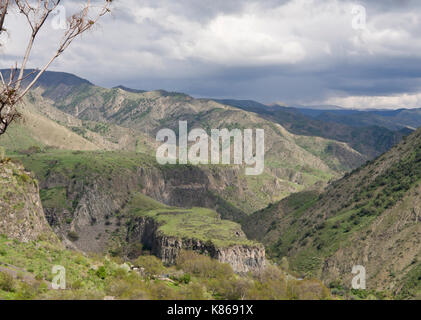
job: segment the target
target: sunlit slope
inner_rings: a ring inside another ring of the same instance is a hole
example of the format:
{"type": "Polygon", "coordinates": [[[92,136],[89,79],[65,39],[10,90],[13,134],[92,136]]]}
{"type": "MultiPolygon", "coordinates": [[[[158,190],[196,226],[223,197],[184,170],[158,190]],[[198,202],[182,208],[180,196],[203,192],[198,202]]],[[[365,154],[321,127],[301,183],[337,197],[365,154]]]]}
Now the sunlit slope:
{"type": "Polygon", "coordinates": [[[243,225],[248,235],[266,243],[274,257],[288,256],[297,270],[321,276],[327,283],[338,281],[349,286],[352,276],[351,271],[353,265],[361,264],[365,266],[369,277],[368,284],[371,289],[390,290],[406,296],[417,297],[420,293],[419,270],[421,250],[421,191],[420,187],[421,173],[421,130],[418,130],[384,155],[330,185],[322,194],[308,192],[291,196],[272,206],[251,216],[243,225]]]}

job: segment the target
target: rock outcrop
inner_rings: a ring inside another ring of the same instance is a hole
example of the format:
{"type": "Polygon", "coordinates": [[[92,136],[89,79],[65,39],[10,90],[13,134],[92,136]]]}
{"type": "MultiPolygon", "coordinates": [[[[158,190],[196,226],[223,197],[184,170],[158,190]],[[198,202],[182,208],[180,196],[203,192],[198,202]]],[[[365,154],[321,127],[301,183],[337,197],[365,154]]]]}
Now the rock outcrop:
{"type": "Polygon", "coordinates": [[[56,239],[45,217],[41,202],[39,195],[38,185],[35,179],[20,165],[7,160],[0,159],[0,234],[7,236],[9,238],[25,242],[41,239],[56,239]]]}
{"type": "MultiPolygon", "coordinates": [[[[85,251],[101,252],[106,248],[108,237],[107,224],[114,225],[118,223],[115,218],[117,212],[122,212],[134,193],[139,192],[167,205],[182,207],[193,207],[197,206],[210,208],[220,213],[221,217],[226,220],[241,221],[245,213],[229,204],[218,195],[225,188],[230,185],[245,185],[238,181],[239,177],[235,169],[224,171],[225,175],[216,171],[212,176],[211,172],[194,167],[189,168],[181,166],[168,170],[145,166],[130,170],[122,170],[117,174],[113,174],[108,178],[102,175],[92,175],[77,179],[51,169],[47,177],[39,177],[41,190],[62,190],[67,205],[57,206],[55,202],[44,205],[45,213],[48,221],[54,230],[61,238],[66,239],[70,231],[78,234],[78,240],[73,242],[66,241],[66,244],[74,244],[70,246],[85,251]]],[[[246,191],[241,189],[240,193],[246,191]]]]}
{"type": "Polygon", "coordinates": [[[175,264],[177,258],[181,250],[190,250],[207,255],[223,263],[229,264],[235,272],[240,273],[254,272],[259,271],[264,268],[266,263],[264,245],[234,245],[226,247],[218,247],[211,241],[203,241],[196,239],[183,239],[162,234],[158,229],[159,225],[154,219],[147,217],[139,217],[134,220],[129,228],[129,232],[126,240],[131,243],[136,242],[142,243],[144,247],[150,249],[152,253],[162,259],[163,262],[168,265],[175,264]]]}

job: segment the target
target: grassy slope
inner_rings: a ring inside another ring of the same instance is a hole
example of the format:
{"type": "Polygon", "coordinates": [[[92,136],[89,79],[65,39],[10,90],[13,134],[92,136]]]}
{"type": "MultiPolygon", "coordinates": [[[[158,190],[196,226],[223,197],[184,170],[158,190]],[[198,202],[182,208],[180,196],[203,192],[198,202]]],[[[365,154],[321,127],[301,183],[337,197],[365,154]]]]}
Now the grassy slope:
{"type": "MultiPolygon", "coordinates": [[[[228,265],[224,265],[208,258],[190,254],[188,261],[171,268],[165,268],[155,257],[143,256],[135,261],[136,265],[145,268],[145,274],[129,271],[121,265],[123,260],[100,255],[86,255],[79,252],[64,250],[62,245],[55,240],[51,242],[45,237],[38,237],[36,241],[20,242],[0,234],[0,299],[104,299],[107,295],[117,299],[236,299],[243,297],[251,299],[323,299],[330,298],[329,292],[319,281],[311,280],[298,282],[279,269],[271,269],[268,274],[240,276],[234,274],[228,265]],[[53,279],[52,268],[55,264],[66,268],[66,290],[51,290],[51,283],[53,279]],[[164,278],[160,279],[160,274],[170,275],[171,279],[164,278]]],[[[149,198],[143,197],[133,207],[142,206],[142,210],[166,207],[149,198]]],[[[6,177],[13,174],[21,183],[34,184],[33,180],[25,176],[18,176],[6,167],[6,177]]],[[[214,214],[202,211],[202,218],[211,217],[216,218],[214,214]]],[[[54,195],[49,190],[45,196],[54,200],[54,195]]],[[[6,182],[2,172],[0,182],[6,182]]],[[[56,194],[65,195],[57,189],[56,194]]],[[[227,230],[223,227],[221,235],[227,230]]],[[[8,201],[2,196],[2,201],[8,201]]],[[[221,226],[234,225],[230,223],[221,226]]]]}
{"type": "Polygon", "coordinates": [[[25,123],[12,126],[10,137],[0,137],[0,144],[13,151],[24,151],[34,146],[44,149],[50,147],[74,150],[115,150],[134,151],[153,154],[157,144],[154,140],[155,132],[164,127],[176,129],[177,119],[189,121],[190,128],[200,126],[206,129],[215,128],[264,128],[266,132],[265,142],[266,146],[266,169],[264,175],[257,177],[241,176],[241,183],[249,186],[249,193],[240,200],[238,190],[224,190],[223,200],[247,213],[252,212],[293,193],[322,182],[326,182],[364,161],[364,157],[345,145],[331,140],[297,136],[291,134],[280,126],[250,113],[214,102],[195,99],[183,94],[160,91],[136,93],[118,89],[107,89],[94,86],[82,80],[70,78],[66,82],[65,75],[60,74],[58,81],[50,81],[56,75],[52,72],[44,80],[39,87],[28,95],[24,110],[25,123]]]}
{"type": "MultiPolygon", "coordinates": [[[[99,176],[101,180],[110,181],[118,174],[121,178],[135,174],[138,168],[153,168],[168,171],[167,166],[160,166],[155,163],[154,159],[143,154],[124,152],[91,152],[51,150],[47,152],[34,153],[28,156],[16,154],[12,158],[21,160],[27,169],[33,171],[42,182],[47,180],[53,173],[55,177],[67,177],[69,185],[73,185],[73,181],[83,185],[90,185],[97,182],[99,176]]],[[[236,223],[226,220],[221,220],[220,215],[213,210],[202,208],[183,209],[166,206],[140,193],[143,187],[139,185],[132,188],[126,198],[131,199],[128,206],[132,209],[128,214],[146,214],[153,217],[162,224],[161,231],[167,235],[185,238],[194,238],[205,241],[211,240],[216,246],[228,246],[234,244],[253,244],[243,236],[235,237],[236,233],[242,235],[241,227],[236,223]]],[[[71,198],[69,190],[73,190],[69,186],[55,183],[53,188],[41,188],[40,195],[44,208],[61,212],[72,212],[77,208],[79,197],[71,198]]],[[[219,210],[239,210],[234,207],[221,208],[230,204],[221,202],[219,206],[219,210]]],[[[68,222],[72,221],[71,216],[65,217],[68,222]]]]}
{"type": "MultiPolygon", "coordinates": [[[[48,99],[41,98],[40,89],[36,91],[32,92],[27,100],[23,109],[23,122],[13,124],[8,133],[0,138],[0,145],[5,147],[10,152],[26,154],[35,148],[47,151],[52,148],[72,150],[115,150],[134,151],[153,155],[157,143],[136,129],[125,128],[112,123],[89,121],[82,121],[53,107],[48,99]]],[[[239,171],[241,182],[248,184],[252,197],[248,196],[238,200],[238,190],[225,190],[223,198],[233,205],[248,213],[264,207],[269,203],[277,201],[295,191],[299,191],[320,181],[326,181],[337,174],[311,153],[322,154],[328,143],[324,141],[313,143],[309,151],[297,146],[296,142],[301,141],[284,130],[273,125],[265,124],[267,128],[283,139],[281,144],[277,143],[273,135],[265,140],[269,151],[266,157],[266,170],[264,174],[258,177],[244,176],[244,166],[239,171]],[[288,151],[283,152],[284,148],[288,151]]],[[[219,112],[214,108],[208,115],[195,115],[193,123],[203,121],[205,126],[232,126],[234,121],[238,121],[238,115],[234,111],[218,107],[224,112],[216,117],[211,114],[219,112]],[[220,124],[218,119],[224,119],[220,124]]],[[[242,126],[247,127],[254,127],[255,119],[248,120],[242,116],[242,126]]],[[[162,99],[162,93],[150,93],[149,101],[162,99]]],[[[337,163],[326,161],[338,169],[337,163]]],[[[180,99],[172,95],[170,99],[180,99]]],[[[117,90],[114,94],[118,95],[121,90],[117,90]]],[[[105,89],[101,89],[105,93],[109,92],[105,89]]],[[[135,123],[142,120],[136,118],[135,123]]]]}
{"type": "Polygon", "coordinates": [[[10,129],[5,135],[1,137],[1,145],[5,147],[9,150],[23,150],[33,146],[44,147],[48,146],[61,149],[74,150],[84,150],[88,151],[99,150],[100,148],[92,142],[82,137],[71,130],[62,126],[55,122],[28,108],[21,109],[22,120],[12,125],[10,129]]]}
{"type": "Polygon", "coordinates": [[[82,87],[55,101],[56,107],[81,119],[85,120],[106,122],[129,128],[136,129],[153,136],[160,128],[170,128],[178,131],[177,120],[187,120],[191,128],[200,126],[206,130],[213,128],[264,128],[266,132],[266,155],[267,163],[279,163],[277,174],[270,170],[266,173],[275,178],[282,187],[280,194],[289,194],[293,191],[298,191],[317,181],[326,181],[322,175],[312,173],[319,170],[331,176],[357,166],[365,161],[364,156],[341,143],[324,139],[312,140],[312,137],[300,137],[292,135],[280,126],[270,121],[265,120],[254,114],[211,101],[196,99],[183,94],[158,91],[139,93],[128,92],[120,89],[106,89],[92,86],[88,88],[82,87]],[[298,183],[290,180],[289,175],[284,172],[284,168],[291,168],[305,177],[298,183]],[[340,150],[344,155],[339,156],[328,149],[333,145],[340,150]],[[312,168],[306,171],[302,168],[312,168]]]}
{"type": "MultiPolygon", "coordinates": [[[[342,277],[344,272],[347,276],[341,278],[348,282],[349,268],[357,262],[364,263],[369,269],[371,277],[371,286],[400,292],[402,286],[406,288],[413,279],[412,273],[417,274],[416,267],[420,254],[419,236],[421,232],[418,220],[420,203],[419,198],[421,174],[421,131],[418,130],[393,149],[376,160],[346,176],[333,184],[321,195],[306,193],[302,194],[300,201],[294,204],[294,199],[300,195],[292,196],[271,207],[252,215],[245,223],[246,233],[266,243],[270,248],[269,252],[275,257],[289,256],[293,267],[298,270],[323,277],[329,281],[335,280],[335,276],[342,277]],[[252,222],[257,220],[262,222],[260,228],[253,228],[252,222]]],[[[418,295],[417,290],[413,288],[412,295],[418,295]]]]}
{"type": "MultiPolygon", "coordinates": [[[[332,299],[329,290],[316,280],[297,281],[283,270],[273,267],[259,275],[247,275],[241,276],[234,274],[229,266],[203,256],[187,253],[188,261],[180,261],[177,266],[166,268],[155,258],[145,254],[135,261],[135,265],[146,269],[144,274],[129,270],[121,263],[125,261],[105,256],[93,255],[87,256],[78,252],[67,250],[45,241],[22,243],[0,235],[0,299],[13,300],[48,299],[67,299],[76,300],[109,298],[127,300],[147,299],[160,300],[189,300],[196,299],[219,300],[238,300],[243,298],[255,300],[268,299],[332,299]],[[53,279],[52,268],[55,264],[66,268],[66,290],[51,290],[51,283],[53,279]],[[169,275],[170,279],[161,275],[169,275]]],[[[126,261],[127,266],[133,263],[126,261]]]]}
{"type": "Polygon", "coordinates": [[[53,106],[51,100],[45,98],[40,94],[44,91],[39,88],[29,93],[24,102],[19,108],[21,115],[21,119],[12,124],[6,134],[0,138],[0,145],[11,151],[25,150],[31,147],[36,146],[42,148],[54,148],[66,150],[78,150],[91,151],[98,150],[107,151],[120,150],[153,153],[156,143],[153,139],[149,137],[137,130],[122,127],[112,124],[93,121],[82,121],[71,115],[63,112],[53,106]]]}
{"type": "Polygon", "coordinates": [[[243,235],[240,225],[231,221],[221,219],[219,214],[212,210],[203,208],[194,208],[188,209],[171,207],[165,206],[157,202],[142,194],[136,194],[128,204],[128,212],[130,216],[147,216],[156,220],[160,225],[159,229],[163,234],[180,238],[193,239],[204,241],[202,242],[211,241],[218,247],[226,247],[237,244],[242,245],[251,245],[256,243],[247,239],[243,235]]]}
{"type": "MultiPolygon", "coordinates": [[[[370,112],[356,112],[357,115],[349,116],[327,117],[325,121],[314,118],[303,113],[299,109],[276,106],[268,106],[252,101],[230,100],[222,100],[222,102],[244,110],[256,113],[264,118],[280,124],[294,134],[306,136],[316,136],[348,143],[351,147],[370,159],[374,158],[385,152],[401,140],[411,130],[396,131],[407,125],[417,127],[414,123],[418,121],[420,124],[417,114],[420,110],[409,110],[398,113],[394,116],[390,116],[379,117],[370,112]],[[357,118],[348,124],[344,124],[348,118],[357,118]],[[411,113],[413,117],[408,116],[404,117],[404,113],[411,113]],[[388,129],[392,123],[392,128],[388,129]]],[[[321,118],[323,118],[323,111],[315,111],[322,114],[321,118]]]]}

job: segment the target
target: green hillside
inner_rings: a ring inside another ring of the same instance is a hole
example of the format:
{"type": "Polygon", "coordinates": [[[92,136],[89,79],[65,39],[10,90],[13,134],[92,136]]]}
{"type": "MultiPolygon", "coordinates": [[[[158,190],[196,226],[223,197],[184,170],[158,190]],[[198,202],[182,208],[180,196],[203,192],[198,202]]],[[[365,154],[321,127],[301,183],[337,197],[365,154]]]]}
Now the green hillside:
{"type": "Polygon", "coordinates": [[[235,275],[228,265],[220,263],[207,257],[188,252],[183,254],[176,266],[166,267],[154,256],[144,255],[132,262],[106,256],[87,256],[77,252],[63,249],[45,241],[26,243],[0,236],[0,298],[7,300],[31,300],[35,299],[74,300],[101,300],[105,299],[128,300],[150,299],[155,300],[223,300],[227,299],[238,300],[245,297],[252,300],[267,299],[331,299],[330,292],[317,280],[297,281],[278,268],[272,267],[260,276],[245,275],[241,276],[235,275]],[[51,271],[55,264],[66,268],[66,290],[51,290],[51,282],[54,276],[51,271]],[[132,264],[143,268],[144,272],[140,273],[129,269],[132,264]]]}
{"type": "Polygon", "coordinates": [[[243,226],[248,235],[263,242],[269,246],[271,255],[278,258],[288,256],[294,268],[302,272],[322,277],[328,283],[339,281],[350,286],[351,271],[353,265],[362,264],[366,266],[369,277],[368,283],[371,288],[383,289],[408,297],[419,297],[419,287],[414,279],[419,270],[420,240],[421,231],[419,221],[420,213],[421,145],[421,131],[418,130],[384,155],[333,183],[322,194],[306,193],[294,195],[264,210],[258,212],[247,218],[243,226]]]}
{"type": "Polygon", "coordinates": [[[196,207],[191,209],[171,207],[165,206],[141,194],[136,194],[129,203],[126,210],[129,216],[133,217],[144,216],[152,218],[160,225],[159,231],[166,235],[180,238],[195,239],[205,242],[210,240],[218,247],[225,247],[238,244],[250,245],[257,244],[247,239],[242,232],[240,225],[230,221],[221,219],[219,214],[212,210],[196,207]]]}
{"type": "Polygon", "coordinates": [[[72,76],[67,80],[66,75],[48,72],[34,92],[30,92],[21,110],[23,120],[12,125],[8,134],[0,137],[0,146],[5,146],[7,151],[26,155],[37,150],[46,151],[56,149],[81,151],[114,151],[135,152],[153,155],[158,145],[155,139],[155,134],[159,129],[167,127],[178,131],[178,120],[188,120],[189,128],[200,127],[209,130],[213,128],[265,128],[265,171],[261,176],[255,177],[245,176],[243,166],[235,174],[247,190],[243,192],[237,183],[216,193],[235,207],[247,213],[251,213],[285,197],[292,193],[325,183],[364,162],[367,158],[344,143],[317,137],[293,135],[279,125],[247,112],[211,101],[196,99],[183,94],[162,91],[146,92],[130,92],[120,88],[108,89],[97,87],[83,80],[77,81],[72,76]],[[57,76],[56,82],[52,80],[57,76]]]}
{"type": "Polygon", "coordinates": [[[284,126],[290,132],[298,135],[322,137],[327,139],[331,139],[348,143],[351,147],[370,159],[372,159],[387,151],[401,140],[405,136],[413,131],[407,127],[418,128],[421,124],[421,118],[419,115],[419,110],[403,110],[400,112],[380,112],[339,110],[333,111],[305,109],[279,106],[278,105],[268,106],[254,101],[228,100],[216,100],[221,102],[241,109],[247,111],[255,113],[264,118],[284,126]],[[327,115],[336,115],[330,117],[327,115]]]}

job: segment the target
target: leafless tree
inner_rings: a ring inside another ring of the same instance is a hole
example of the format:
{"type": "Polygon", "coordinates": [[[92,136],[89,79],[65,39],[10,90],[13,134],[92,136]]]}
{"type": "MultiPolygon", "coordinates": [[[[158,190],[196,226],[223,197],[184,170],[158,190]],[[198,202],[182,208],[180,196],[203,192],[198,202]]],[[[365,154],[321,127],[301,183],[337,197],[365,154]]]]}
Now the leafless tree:
{"type": "Polygon", "coordinates": [[[4,134],[10,124],[20,116],[16,108],[18,104],[22,99],[35,84],[52,63],[55,60],[63,53],[76,38],[93,27],[101,17],[110,12],[110,7],[112,0],[106,0],[99,6],[94,6],[90,0],[86,0],[82,9],[78,12],[67,18],[67,25],[57,49],[43,67],[31,73],[25,75],[25,70],[38,34],[51,14],[55,11],[62,0],[0,0],[0,35],[7,31],[4,27],[7,16],[12,6],[16,8],[18,13],[24,16],[30,28],[30,36],[20,65],[16,64],[12,66],[6,80],[0,71],[0,135],[4,134]]]}
{"type": "Polygon", "coordinates": [[[0,0],[0,36],[2,32],[5,31],[3,28],[4,23],[7,12],[7,9],[9,4],[9,0],[0,0]]]}

